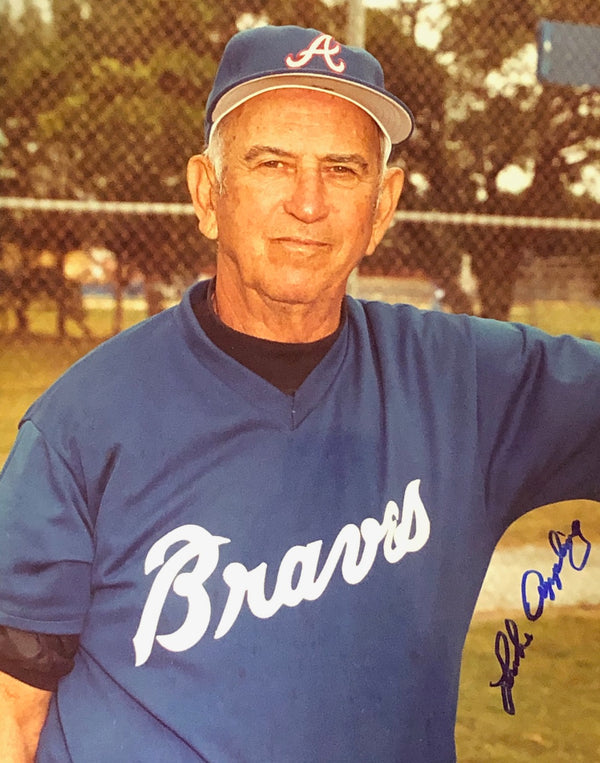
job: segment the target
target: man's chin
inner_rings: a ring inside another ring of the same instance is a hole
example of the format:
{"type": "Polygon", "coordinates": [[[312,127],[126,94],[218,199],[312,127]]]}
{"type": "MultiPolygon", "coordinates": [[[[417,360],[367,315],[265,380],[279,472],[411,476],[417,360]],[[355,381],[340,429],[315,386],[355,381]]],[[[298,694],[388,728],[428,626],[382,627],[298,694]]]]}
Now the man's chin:
{"type": "Polygon", "coordinates": [[[323,302],[328,301],[328,291],[324,286],[316,283],[314,278],[307,277],[301,279],[279,282],[271,288],[263,290],[264,295],[270,302],[291,306],[295,305],[299,306],[303,305],[308,306],[323,302]]]}

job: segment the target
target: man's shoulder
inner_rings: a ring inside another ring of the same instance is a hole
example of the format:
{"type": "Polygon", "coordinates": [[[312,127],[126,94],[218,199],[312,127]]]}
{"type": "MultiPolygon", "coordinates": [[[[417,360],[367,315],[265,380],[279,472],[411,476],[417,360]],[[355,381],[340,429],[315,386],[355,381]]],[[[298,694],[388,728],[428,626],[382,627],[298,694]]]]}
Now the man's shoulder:
{"type": "Polygon", "coordinates": [[[454,314],[435,310],[421,309],[408,304],[391,304],[382,302],[349,299],[348,312],[351,322],[357,329],[356,333],[362,346],[377,346],[381,354],[415,362],[447,363],[457,360],[463,367],[471,363],[481,368],[494,368],[498,366],[505,370],[521,366],[526,355],[540,351],[552,353],[556,343],[552,337],[537,328],[521,324],[499,321],[466,314],[454,314]]]}
{"type": "Polygon", "coordinates": [[[58,378],[29,409],[25,417],[44,415],[49,411],[75,409],[79,406],[80,412],[98,406],[117,405],[119,400],[131,396],[141,396],[163,370],[171,363],[180,341],[181,333],[177,326],[176,313],[177,308],[171,308],[133,326],[103,342],[75,363],[58,378]]]}
{"type": "Polygon", "coordinates": [[[349,313],[356,322],[366,321],[371,327],[385,333],[401,331],[403,336],[410,332],[422,338],[430,337],[451,336],[467,338],[475,343],[492,341],[514,343],[539,340],[549,337],[546,333],[535,327],[517,323],[490,319],[468,314],[460,314],[448,313],[441,310],[419,308],[407,303],[393,304],[381,301],[348,298],[349,313]]]}
{"type": "Polygon", "coordinates": [[[68,369],[61,378],[66,380],[98,373],[106,375],[110,372],[134,372],[141,366],[161,362],[163,354],[169,351],[172,342],[178,332],[174,313],[177,308],[170,308],[140,322],[120,332],[114,336],[102,342],[68,369]]]}
{"type": "Polygon", "coordinates": [[[528,373],[533,367],[544,369],[544,373],[562,377],[586,373],[589,367],[597,368],[600,361],[600,344],[570,335],[553,336],[537,327],[516,322],[502,321],[470,315],[445,313],[441,311],[419,309],[405,304],[392,305],[380,302],[368,302],[352,300],[348,311],[356,325],[364,327],[363,336],[370,345],[376,344],[383,355],[393,356],[393,351],[400,351],[399,357],[405,361],[409,359],[416,364],[434,366],[451,365],[453,372],[471,367],[480,379],[491,380],[492,384],[501,377],[512,380],[528,373]]]}
{"type": "Polygon", "coordinates": [[[399,303],[393,304],[377,300],[369,300],[348,298],[348,311],[351,321],[367,326],[371,334],[405,339],[411,335],[425,339],[428,335],[467,335],[478,328],[472,323],[476,320],[471,316],[450,314],[446,312],[423,309],[407,303],[399,303]]]}

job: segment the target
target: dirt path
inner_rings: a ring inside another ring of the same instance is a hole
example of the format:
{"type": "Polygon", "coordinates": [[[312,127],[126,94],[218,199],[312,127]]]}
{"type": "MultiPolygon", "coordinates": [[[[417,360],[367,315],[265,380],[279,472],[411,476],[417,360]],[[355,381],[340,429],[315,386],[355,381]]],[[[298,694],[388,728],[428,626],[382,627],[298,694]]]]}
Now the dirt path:
{"type": "MultiPolygon", "coordinates": [[[[521,591],[521,584],[524,573],[529,570],[538,570],[545,580],[553,576],[553,566],[560,561],[549,546],[524,546],[516,548],[500,549],[495,552],[482,588],[475,611],[481,613],[501,609],[523,611],[521,591]]],[[[559,574],[562,590],[556,584],[551,587],[555,597],[554,602],[547,596],[544,606],[549,607],[600,603],[600,553],[597,548],[592,547],[587,562],[581,571],[577,571],[570,565],[568,555],[563,561],[562,569],[559,574]]],[[[527,590],[531,609],[535,612],[539,599],[536,591],[539,580],[531,574],[528,578],[527,590]]],[[[574,563],[579,566],[582,559],[581,549],[576,549],[574,563]]]]}

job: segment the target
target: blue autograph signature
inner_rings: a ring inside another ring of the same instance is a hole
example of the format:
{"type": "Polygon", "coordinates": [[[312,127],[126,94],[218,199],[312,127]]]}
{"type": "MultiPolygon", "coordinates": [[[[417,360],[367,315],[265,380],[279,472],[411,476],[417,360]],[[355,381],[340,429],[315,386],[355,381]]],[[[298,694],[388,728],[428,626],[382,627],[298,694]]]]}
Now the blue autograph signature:
{"type": "MultiPolygon", "coordinates": [[[[549,544],[559,560],[553,565],[551,577],[545,578],[538,570],[528,570],[523,574],[521,586],[522,601],[525,614],[529,620],[534,621],[540,618],[543,613],[544,603],[547,599],[555,600],[555,589],[562,590],[561,572],[566,558],[573,570],[580,571],[587,565],[592,543],[586,539],[582,532],[579,520],[573,520],[568,537],[562,532],[552,530],[548,534],[549,544]],[[528,597],[528,582],[531,577],[535,578],[537,600],[534,612],[528,597]],[[579,555],[575,554],[575,540],[581,541],[579,555]]],[[[524,632],[525,641],[521,642],[517,624],[512,619],[505,619],[505,631],[498,631],[495,640],[495,654],[502,671],[500,679],[495,682],[490,682],[490,687],[500,687],[504,711],[512,716],[516,713],[512,692],[521,661],[525,656],[525,650],[533,640],[533,635],[524,632]],[[514,655],[511,662],[511,645],[514,650],[514,655]]]]}
{"type": "Polygon", "coordinates": [[[579,520],[573,520],[570,533],[563,542],[560,538],[565,538],[565,534],[555,530],[548,532],[549,544],[559,560],[553,565],[551,576],[545,579],[538,570],[527,570],[522,576],[521,590],[524,613],[529,620],[534,621],[540,618],[544,609],[544,602],[548,599],[553,602],[556,596],[555,589],[562,590],[561,574],[565,558],[567,558],[572,569],[580,571],[584,568],[588,560],[591,548],[591,542],[586,539],[582,533],[579,520]],[[537,598],[535,605],[535,610],[532,611],[532,604],[529,600],[528,595],[529,588],[528,583],[531,577],[536,578],[538,583],[536,590],[537,598]],[[577,538],[583,543],[580,561],[576,561],[574,553],[574,542],[577,538]]]}
{"type": "Polygon", "coordinates": [[[501,687],[503,707],[505,712],[511,715],[515,715],[515,708],[512,694],[515,678],[518,674],[520,662],[525,656],[525,650],[533,640],[533,635],[524,632],[525,641],[521,643],[517,624],[513,620],[506,618],[505,623],[506,633],[502,631],[497,631],[495,642],[495,653],[503,673],[497,682],[490,682],[490,687],[501,687]],[[514,648],[514,656],[511,664],[511,644],[514,648]]]}

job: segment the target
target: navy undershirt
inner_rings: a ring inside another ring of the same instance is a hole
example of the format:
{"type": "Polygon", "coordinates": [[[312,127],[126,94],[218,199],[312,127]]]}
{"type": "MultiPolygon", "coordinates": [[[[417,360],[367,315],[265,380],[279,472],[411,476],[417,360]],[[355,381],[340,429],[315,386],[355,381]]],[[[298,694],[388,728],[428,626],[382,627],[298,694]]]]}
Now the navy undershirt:
{"type": "Polygon", "coordinates": [[[346,316],[345,302],[342,306],[340,323],[335,332],[317,341],[306,343],[287,343],[268,340],[241,333],[224,324],[215,313],[212,306],[212,296],[215,280],[210,282],[207,292],[202,289],[194,289],[191,294],[191,302],[192,308],[201,327],[213,344],[250,370],[257,374],[286,394],[292,395],[333,346],[343,327],[346,316]]]}

